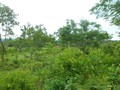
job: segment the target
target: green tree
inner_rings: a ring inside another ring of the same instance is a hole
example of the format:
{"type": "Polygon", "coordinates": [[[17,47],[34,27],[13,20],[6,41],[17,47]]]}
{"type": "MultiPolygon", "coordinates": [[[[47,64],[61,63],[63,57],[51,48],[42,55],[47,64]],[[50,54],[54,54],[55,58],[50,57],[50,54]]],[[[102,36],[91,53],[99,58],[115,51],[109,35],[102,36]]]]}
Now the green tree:
{"type": "Polygon", "coordinates": [[[109,34],[101,29],[101,26],[95,22],[90,22],[86,20],[81,20],[80,23],[76,23],[72,20],[68,20],[67,23],[67,24],[68,25],[64,26],[58,30],[57,35],[59,39],[59,43],[60,41],[63,45],[78,46],[82,47],[91,46],[95,46],[93,47],[99,46],[100,43],[110,38],[109,34]]]}
{"type": "Polygon", "coordinates": [[[4,61],[4,54],[5,48],[4,44],[2,40],[2,35],[6,36],[5,37],[5,41],[7,37],[7,36],[12,35],[14,34],[12,30],[12,28],[16,25],[18,25],[18,22],[16,20],[16,16],[17,16],[13,11],[13,10],[9,8],[9,7],[4,5],[0,3],[0,25],[1,29],[0,32],[1,30],[0,37],[0,42],[2,46],[2,61],[4,61]],[[3,34],[4,33],[6,34],[3,34]]]}
{"type": "Polygon", "coordinates": [[[18,14],[13,13],[15,12],[7,6],[4,5],[0,3],[0,21],[1,29],[5,34],[4,33],[5,39],[6,39],[8,35],[13,35],[14,34],[12,30],[12,26],[13,28],[14,26],[19,24],[16,19],[17,15],[18,14]]]}
{"type": "Polygon", "coordinates": [[[24,25],[21,30],[22,31],[21,38],[21,43],[22,47],[28,48],[27,49],[30,53],[31,60],[33,55],[33,54],[37,52],[37,50],[41,49],[40,48],[45,46],[49,44],[50,43],[52,43],[53,44],[55,40],[53,36],[52,35],[48,35],[45,27],[42,26],[44,25],[39,25],[33,26],[29,24],[26,26],[24,25]]]}
{"type": "Polygon", "coordinates": [[[97,3],[96,4],[94,7],[92,7],[90,11],[92,12],[90,13],[97,15],[97,18],[101,17],[107,20],[111,20],[109,21],[115,25],[120,26],[120,0],[98,0],[101,2],[97,3]]]}
{"type": "Polygon", "coordinates": [[[53,43],[54,41],[54,37],[52,35],[48,35],[45,27],[42,26],[44,25],[39,25],[33,26],[29,24],[26,26],[24,25],[21,30],[22,31],[21,38],[21,39],[25,40],[26,44],[24,44],[28,46],[27,47],[30,45],[36,47],[42,47],[46,45],[46,44],[50,42],[53,43]],[[31,45],[30,43],[31,41],[31,45]]]}

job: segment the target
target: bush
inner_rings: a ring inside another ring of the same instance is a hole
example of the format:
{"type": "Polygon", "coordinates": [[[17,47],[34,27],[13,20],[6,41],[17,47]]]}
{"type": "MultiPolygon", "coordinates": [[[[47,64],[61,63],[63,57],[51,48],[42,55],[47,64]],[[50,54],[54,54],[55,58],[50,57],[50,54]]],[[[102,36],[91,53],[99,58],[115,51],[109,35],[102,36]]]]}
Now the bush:
{"type": "Polygon", "coordinates": [[[30,72],[28,71],[17,70],[15,71],[11,71],[7,73],[4,72],[0,74],[1,79],[0,80],[0,89],[3,90],[35,90],[35,84],[34,83],[36,78],[32,76],[30,72]]]}

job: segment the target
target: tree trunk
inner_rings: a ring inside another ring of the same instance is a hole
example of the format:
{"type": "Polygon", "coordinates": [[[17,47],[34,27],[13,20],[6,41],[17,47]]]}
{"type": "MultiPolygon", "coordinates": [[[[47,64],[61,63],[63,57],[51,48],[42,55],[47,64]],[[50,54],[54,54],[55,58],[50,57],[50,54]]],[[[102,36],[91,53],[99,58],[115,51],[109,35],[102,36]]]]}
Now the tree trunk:
{"type": "Polygon", "coordinates": [[[2,48],[1,52],[2,54],[1,53],[2,57],[1,55],[2,59],[1,57],[2,61],[3,62],[4,62],[4,58],[5,48],[2,40],[1,33],[0,36],[0,41],[2,48]]]}
{"type": "Polygon", "coordinates": [[[7,31],[5,33],[5,40],[6,42],[7,31]]]}

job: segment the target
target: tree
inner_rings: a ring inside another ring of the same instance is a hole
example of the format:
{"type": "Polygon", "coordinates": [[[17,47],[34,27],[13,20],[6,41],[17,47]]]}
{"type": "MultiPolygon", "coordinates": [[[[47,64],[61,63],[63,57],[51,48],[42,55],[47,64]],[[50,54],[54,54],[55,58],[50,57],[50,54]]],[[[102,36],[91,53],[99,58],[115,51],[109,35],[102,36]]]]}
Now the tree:
{"type": "Polygon", "coordinates": [[[76,46],[85,47],[89,46],[98,47],[100,44],[101,43],[104,41],[109,39],[110,37],[110,36],[107,32],[103,31],[100,25],[95,22],[90,22],[86,20],[80,20],[80,23],[76,23],[72,20],[68,20],[66,26],[64,26],[58,30],[57,35],[59,39],[59,42],[63,44],[64,45],[76,46]]]}
{"type": "Polygon", "coordinates": [[[92,12],[90,13],[97,15],[97,18],[100,18],[101,17],[107,20],[110,20],[111,23],[115,25],[120,26],[120,0],[100,0],[100,2],[99,3],[95,3],[97,4],[93,7],[92,7],[90,11],[92,12]]]}
{"type": "Polygon", "coordinates": [[[1,58],[2,56],[2,61],[4,61],[4,54],[5,48],[1,38],[1,33],[0,36],[0,41],[2,49],[1,48],[2,53],[1,56],[2,54],[1,58]]]}
{"type": "Polygon", "coordinates": [[[20,45],[22,45],[22,47],[27,48],[27,49],[30,53],[30,56],[32,60],[32,55],[37,52],[40,48],[45,46],[50,43],[54,43],[55,40],[53,36],[52,35],[48,35],[46,31],[46,28],[42,26],[44,25],[39,25],[33,26],[30,24],[29,23],[26,27],[25,24],[21,29],[22,32],[21,37],[21,41],[20,45]]]}
{"type": "Polygon", "coordinates": [[[0,32],[1,30],[0,37],[0,42],[2,46],[2,61],[4,61],[4,49],[5,51],[4,47],[5,48],[4,44],[2,40],[2,36],[3,34],[1,33],[5,32],[4,37],[5,35],[5,39],[6,41],[6,37],[9,35],[13,35],[14,34],[12,30],[12,28],[16,25],[18,25],[18,22],[16,20],[16,16],[17,16],[13,11],[13,10],[9,8],[9,7],[4,5],[0,3],[0,24],[1,28],[0,32]]]}
{"type": "Polygon", "coordinates": [[[46,31],[46,28],[42,26],[44,25],[39,25],[33,26],[29,24],[26,26],[24,25],[21,29],[22,32],[21,37],[26,43],[27,45],[27,47],[29,47],[28,44],[32,46],[37,47],[42,47],[46,45],[47,43],[52,42],[50,43],[54,42],[54,37],[52,35],[48,35],[46,31]],[[31,44],[29,43],[30,42],[31,42],[31,44]],[[27,41],[28,41],[29,41],[28,43],[27,41]]]}

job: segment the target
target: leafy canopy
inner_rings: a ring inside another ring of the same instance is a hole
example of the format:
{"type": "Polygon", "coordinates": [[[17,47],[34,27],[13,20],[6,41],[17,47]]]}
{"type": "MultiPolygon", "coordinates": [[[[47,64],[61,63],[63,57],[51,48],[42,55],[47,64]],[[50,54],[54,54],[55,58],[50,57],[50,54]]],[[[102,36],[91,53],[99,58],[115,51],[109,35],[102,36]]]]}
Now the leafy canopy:
{"type": "Polygon", "coordinates": [[[95,46],[95,47],[99,45],[100,42],[101,44],[101,42],[106,40],[110,38],[109,34],[107,32],[103,31],[102,30],[100,25],[95,22],[90,22],[86,20],[80,20],[80,23],[76,23],[72,20],[68,20],[66,26],[61,27],[58,31],[57,34],[60,42],[65,45],[84,46],[95,46]]]}
{"type": "Polygon", "coordinates": [[[42,26],[44,25],[39,25],[33,26],[29,24],[26,26],[25,25],[21,27],[21,29],[22,33],[20,38],[24,41],[25,44],[26,42],[27,47],[30,45],[37,47],[42,47],[46,45],[46,44],[50,42],[51,43],[55,42],[54,41],[54,39],[52,35],[48,35],[45,27],[42,26]]]}
{"type": "Polygon", "coordinates": [[[12,9],[7,6],[4,5],[0,3],[0,27],[1,27],[3,32],[5,32],[5,35],[13,35],[14,34],[12,30],[12,26],[13,28],[14,26],[19,24],[16,19],[17,16],[12,9]]]}
{"type": "Polygon", "coordinates": [[[105,19],[110,21],[111,23],[115,25],[120,26],[120,0],[100,0],[99,3],[95,3],[97,4],[93,7],[92,7],[90,11],[92,12],[90,13],[97,15],[97,18],[100,18],[101,17],[105,19]]]}

